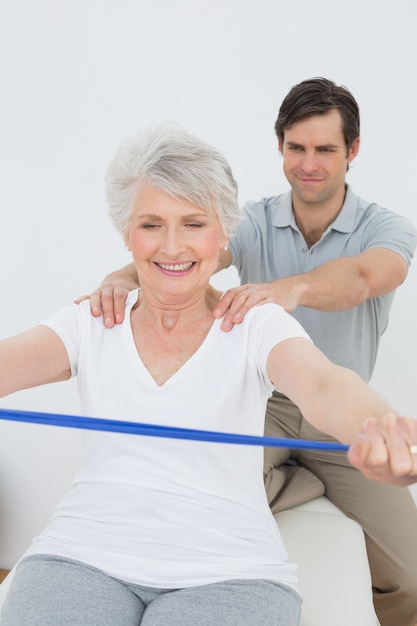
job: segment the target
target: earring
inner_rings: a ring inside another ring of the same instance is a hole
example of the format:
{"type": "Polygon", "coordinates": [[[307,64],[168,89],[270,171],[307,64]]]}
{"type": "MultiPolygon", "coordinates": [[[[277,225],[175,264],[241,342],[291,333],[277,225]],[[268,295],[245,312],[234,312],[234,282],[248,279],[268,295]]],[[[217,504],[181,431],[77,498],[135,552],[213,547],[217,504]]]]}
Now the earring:
{"type": "Polygon", "coordinates": [[[131,251],[131,250],[130,246],[126,245],[125,247],[127,251],[131,251]]]}

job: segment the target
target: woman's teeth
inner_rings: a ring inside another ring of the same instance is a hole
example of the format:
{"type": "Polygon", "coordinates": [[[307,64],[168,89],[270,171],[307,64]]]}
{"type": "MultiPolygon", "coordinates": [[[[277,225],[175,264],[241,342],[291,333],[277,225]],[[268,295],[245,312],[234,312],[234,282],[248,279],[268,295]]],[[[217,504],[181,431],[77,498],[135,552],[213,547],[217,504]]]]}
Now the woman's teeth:
{"type": "Polygon", "coordinates": [[[170,271],[184,271],[190,269],[193,264],[193,262],[187,262],[189,263],[170,264],[158,263],[159,266],[163,269],[170,271]]]}

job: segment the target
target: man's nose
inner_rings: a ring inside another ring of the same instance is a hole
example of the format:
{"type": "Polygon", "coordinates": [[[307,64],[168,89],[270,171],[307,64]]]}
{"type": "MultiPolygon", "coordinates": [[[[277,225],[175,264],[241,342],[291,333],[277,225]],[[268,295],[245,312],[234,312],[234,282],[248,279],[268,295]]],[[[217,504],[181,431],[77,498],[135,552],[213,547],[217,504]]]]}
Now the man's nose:
{"type": "Polygon", "coordinates": [[[311,172],[317,169],[318,165],[317,155],[312,151],[306,151],[302,162],[302,166],[303,170],[307,172],[311,172]]]}

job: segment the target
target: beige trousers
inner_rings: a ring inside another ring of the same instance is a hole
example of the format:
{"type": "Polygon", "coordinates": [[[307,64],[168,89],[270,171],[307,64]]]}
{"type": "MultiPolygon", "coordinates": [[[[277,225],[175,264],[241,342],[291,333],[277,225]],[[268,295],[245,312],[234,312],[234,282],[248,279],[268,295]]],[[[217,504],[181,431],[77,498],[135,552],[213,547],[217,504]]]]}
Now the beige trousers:
{"type": "MultiPolygon", "coordinates": [[[[417,622],[417,508],[409,490],[367,480],[361,473],[350,465],[344,452],[312,450],[290,450],[278,448],[266,448],[265,453],[265,483],[271,509],[275,512],[300,504],[323,494],[349,517],[357,521],[364,531],[372,578],[374,605],[381,626],[414,626],[417,622]],[[289,459],[296,461],[297,465],[288,463],[289,459]]],[[[265,429],[265,436],[335,441],[313,427],[304,419],[296,406],[284,396],[275,392],[268,402],[265,429]]]]}

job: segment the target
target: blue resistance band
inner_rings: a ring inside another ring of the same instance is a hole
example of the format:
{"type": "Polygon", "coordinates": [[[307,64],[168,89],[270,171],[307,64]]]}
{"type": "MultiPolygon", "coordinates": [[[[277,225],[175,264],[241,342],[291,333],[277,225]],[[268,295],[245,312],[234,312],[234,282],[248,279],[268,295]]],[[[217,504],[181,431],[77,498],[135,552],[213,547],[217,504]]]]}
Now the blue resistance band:
{"type": "Polygon", "coordinates": [[[222,443],[298,449],[309,449],[339,451],[348,451],[348,446],[344,444],[296,439],[257,436],[191,429],[158,425],[69,415],[54,414],[6,409],[0,409],[0,419],[4,420],[80,429],[148,436],[222,443]]]}

